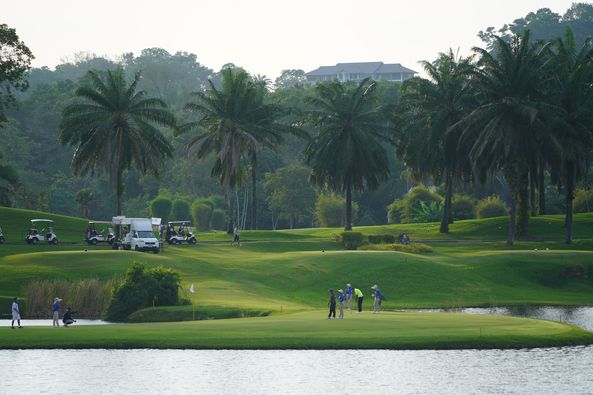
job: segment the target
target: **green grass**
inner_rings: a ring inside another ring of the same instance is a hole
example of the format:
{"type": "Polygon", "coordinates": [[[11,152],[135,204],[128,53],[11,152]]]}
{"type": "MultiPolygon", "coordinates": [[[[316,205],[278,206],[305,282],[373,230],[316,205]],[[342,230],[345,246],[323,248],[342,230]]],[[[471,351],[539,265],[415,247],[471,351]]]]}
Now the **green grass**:
{"type": "Polygon", "coordinates": [[[326,320],[324,311],[309,312],[269,317],[154,324],[130,324],[103,326],[83,326],[57,329],[36,327],[14,330],[6,328],[0,330],[0,347],[15,349],[40,348],[123,348],[232,349],[433,349],[494,348],[513,348],[593,344],[593,334],[568,325],[553,322],[505,317],[477,316],[446,313],[394,313],[347,315],[346,320],[326,320]]]}
{"type": "MultiPolygon", "coordinates": [[[[347,282],[359,286],[365,295],[365,310],[371,306],[370,285],[378,283],[387,298],[385,309],[506,305],[593,305],[593,214],[576,215],[575,233],[578,240],[572,246],[562,244],[562,216],[535,217],[531,222],[532,238],[547,240],[543,242],[524,240],[509,248],[504,242],[505,218],[457,222],[449,235],[440,235],[435,224],[394,225],[356,229],[366,234],[409,232],[413,239],[442,240],[428,243],[434,251],[429,254],[411,254],[393,251],[345,251],[332,239],[339,229],[319,229],[242,232],[242,239],[247,241],[240,247],[231,247],[229,243],[199,243],[195,246],[168,246],[158,255],[112,250],[105,246],[61,245],[57,246],[14,244],[0,245],[0,301],[8,314],[9,298],[22,294],[23,287],[33,279],[57,279],[74,280],[92,278],[104,280],[123,275],[132,262],[139,261],[151,266],[162,265],[180,271],[184,289],[194,282],[198,291],[192,297],[200,318],[248,316],[271,313],[271,317],[256,319],[222,320],[218,323],[152,324],[117,325],[109,328],[123,328],[119,338],[117,329],[108,329],[103,336],[102,329],[72,328],[77,335],[70,346],[136,346],[217,348],[216,330],[222,331],[228,324],[229,332],[220,341],[229,348],[267,347],[296,348],[352,347],[427,348],[552,345],[586,339],[580,331],[564,329],[552,336],[534,323],[527,325],[522,337],[509,337],[506,331],[507,318],[491,317],[491,337],[478,341],[463,330],[464,326],[474,327],[473,318],[463,319],[451,314],[435,320],[434,327],[414,327],[413,321],[426,320],[426,315],[386,315],[373,321],[356,318],[367,325],[386,325],[381,331],[359,329],[366,334],[353,337],[336,335],[335,328],[315,321],[324,313],[309,313],[327,306],[327,288],[342,288],[347,282]],[[244,323],[254,335],[241,343],[233,328],[241,328],[244,323]],[[296,333],[280,336],[286,322],[293,322],[296,333]],[[574,267],[582,268],[587,275],[577,278],[570,276],[574,267]],[[258,338],[260,322],[270,326],[270,332],[258,338]],[[199,339],[186,335],[193,330],[212,334],[199,339]],[[172,331],[172,340],[160,339],[164,331],[172,331]],[[409,327],[399,327],[409,320],[409,327]]],[[[191,306],[146,310],[143,318],[155,321],[169,319],[188,319],[191,306]]],[[[9,346],[8,335],[32,346],[46,342],[44,329],[29,328],[23,333],[0,335],[0,348],[9,346]],[[28,338],[28,333],[44,334],[39,340],[28,338]]],[[[31,213],[24,210],[0,209],[2,225],[20,223],[30,216],[53,218],[49,214],[31,213]]],[[[210,233],[201,237],[214,241],[230,241],[225,233],[210,233]]],[[[60,223],[85,227],[86,221],[63,216],[60,223]]],[[[52,333],[44,346],[58,346],[62,335],[52,333]]],[[[68,232],[64,229],[63,234],[74,240],[79,230],[68,232]]],[[[362,325],[348,319],[343,325],[362,325]]]]}

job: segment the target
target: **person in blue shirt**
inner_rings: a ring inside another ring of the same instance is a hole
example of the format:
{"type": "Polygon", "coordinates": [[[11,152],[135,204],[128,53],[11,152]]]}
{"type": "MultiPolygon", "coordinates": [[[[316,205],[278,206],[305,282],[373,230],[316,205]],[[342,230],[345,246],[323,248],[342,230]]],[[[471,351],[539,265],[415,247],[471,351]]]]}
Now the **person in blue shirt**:
{"type": "Polygon", "coordinates": [[[374,295],[373,314],[376,314],[380,312],[381,308],[381,301],[385,299],[379,288],[377,284],[376,284],[371,287],[371,288],[374,292],[373,297],[374,295]]]}
{"type": "Polygon", "coordinates": [[[53,313],[53,327],[57,328],[60,326],[59,323],[59,310],[60,308],[59,303],[63,300],[55,296],[53,303],[52,309],[53,313]]]}
{"type": "Polygon", "coordinates": [[[339,317],[338,317],[341,321],[344,317],[344,302],[345,298],[344,293],[342,289],[339,289],[338,292],[339,313],[339,317]]]}
{"type": "Polygon", "coordinates": [[[345,296],[347,304],[347,308],[350,312],[351,309],[351,306],[353,291],[352,285],[350,284],[346,284],[346,294],[345,296]]]}

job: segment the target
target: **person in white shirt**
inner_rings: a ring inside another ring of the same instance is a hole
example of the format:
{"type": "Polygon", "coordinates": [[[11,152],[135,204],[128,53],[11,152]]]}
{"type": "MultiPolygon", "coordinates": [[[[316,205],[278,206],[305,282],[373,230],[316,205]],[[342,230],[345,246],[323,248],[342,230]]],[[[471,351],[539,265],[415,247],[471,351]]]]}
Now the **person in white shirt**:
{"type": "Polygon", "coordinates": [[[14,329],[14,322],[17,321],[18,327],[19,328],[23,328],[21,325],[20,320],[21,320],[19,307],[18,302],[18,297],[13,298],[12,309],[12,321],[11,328],[14,329]]]}

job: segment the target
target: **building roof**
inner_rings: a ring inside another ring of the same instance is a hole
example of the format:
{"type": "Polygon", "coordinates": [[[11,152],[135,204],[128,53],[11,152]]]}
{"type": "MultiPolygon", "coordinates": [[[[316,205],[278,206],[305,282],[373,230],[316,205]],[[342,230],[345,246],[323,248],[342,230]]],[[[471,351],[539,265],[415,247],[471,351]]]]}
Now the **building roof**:
{"type": "Polygon", "coordinates": [[[334,66],[322,66],[317,69],[307,73],[306,76],[327,76],[336,75],[343,72],[347,73],[370,74],[377,73],[381,74],[386,73],[412,73],[416,74],[417,72],[402,66],[401,64],[385,64],[382,62],[359,62],[357,63],[339,63],[334,66]]]}

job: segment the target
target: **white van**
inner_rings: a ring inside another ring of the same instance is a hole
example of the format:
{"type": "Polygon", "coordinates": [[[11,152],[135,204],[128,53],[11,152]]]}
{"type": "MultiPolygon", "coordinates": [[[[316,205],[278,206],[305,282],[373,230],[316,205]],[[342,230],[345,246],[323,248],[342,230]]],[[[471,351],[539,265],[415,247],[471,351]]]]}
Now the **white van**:
{"type": "Polygon", "coordinates": [[[119,216],[121,217],[113,217],[112,221],[114,225],[121,225],[123,229],[127,232],[121,242],[122,248],[126,250],[145,251],[153,251],[156,255],[160,250],[159,240],[155,236],[153,232],[153,223],[156,219],[160,224],[160,219],[138,218],[128,218],[119,216]]]}

